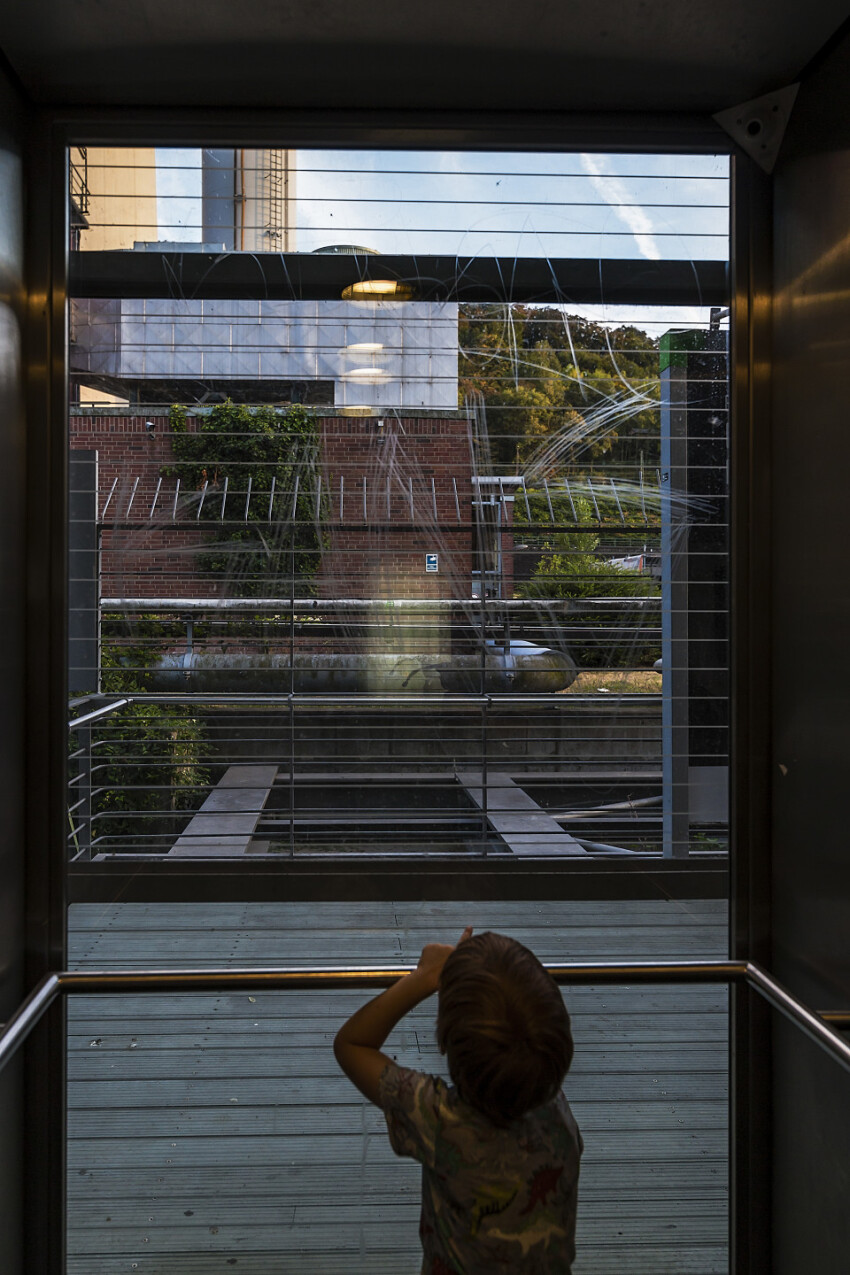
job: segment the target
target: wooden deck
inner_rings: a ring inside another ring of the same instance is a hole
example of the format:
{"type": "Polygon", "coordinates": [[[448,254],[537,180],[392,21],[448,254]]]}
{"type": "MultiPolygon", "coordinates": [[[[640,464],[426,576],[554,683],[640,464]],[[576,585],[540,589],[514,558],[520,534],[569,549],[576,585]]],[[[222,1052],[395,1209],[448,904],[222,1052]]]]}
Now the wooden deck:
{"type": "MultiPolygon", "coordinates": [[[[390,1153],[379,1112],[364,1102],[337,1070],[329,1043],[338,1024],[365,996],[361,992],[71,997],[69,1009],[68,1275],[211,1275],[222,1271],[245,1275],[417,1275],[418,1168],[390,1153]]],[[[727,995],[724,987],[568,988],[577,1054],[566,1087],[586,1142],[580,1191],[577,1275],[711,1275],[727,1271],[727,995]]],[[[411,903],[74,905],[69,916],[71,968],[293,964],[392,964],[415,961],[424,941],[456,938],[465,924],[503,930],[529,944],[542,959],[683,959],[725,956],[725,904],[714,902],[549,902],[483,904],[411,903]]],[[[430,1002],[404,1021],[387,1046],[405,1064],[439,1070],[430,1002]]]]}

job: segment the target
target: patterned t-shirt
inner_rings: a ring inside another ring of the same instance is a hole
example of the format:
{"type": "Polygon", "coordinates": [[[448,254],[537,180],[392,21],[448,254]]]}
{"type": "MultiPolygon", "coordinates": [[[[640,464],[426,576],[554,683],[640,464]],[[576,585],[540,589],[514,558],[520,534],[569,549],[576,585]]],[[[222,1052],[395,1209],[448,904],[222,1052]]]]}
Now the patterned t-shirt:
{"type": "Polygon", "coordinates": [[[412,1157],[422,1163],[422,1201],[420,1233],[424,1256],[422,1275],[569,1275],[574,1255],[577,1191],[582,1139],[564,1094],[501,1129],[469,1106],[441,1079],[391,1064],[384,1069],[380,1082],[380,1104],[385,1114],[392,1149],[399,1155],[412,1157]]]}

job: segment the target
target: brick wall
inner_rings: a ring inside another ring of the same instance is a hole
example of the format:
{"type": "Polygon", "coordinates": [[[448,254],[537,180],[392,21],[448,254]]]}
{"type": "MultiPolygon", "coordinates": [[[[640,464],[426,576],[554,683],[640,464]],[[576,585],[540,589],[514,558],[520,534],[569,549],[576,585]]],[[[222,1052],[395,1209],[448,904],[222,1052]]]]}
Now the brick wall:
{"type": "MultiPolygon", "coordinates": [[[[472,577],[472,468],[468,421],[462,419],[430,417],[395,419],[320,417],[322,483],[327,511],[325,548],[316,587],[323,597],[469,597],[472,577]],[[437,554],[437,572],[426,572],[426,554],[437,554]]],[[[178,490],[175,478],[160,476],[173,460],[167,414],[158,408],[141,415],[103,409],[71,412],[71,447],[96,450],[99,458],[98,509],[102,525],[102,596],[179,597],[238,596],[238,586],[224,574],[203,574],[198,558],[209,549],[209,534],[197,521],[200,492],[178,490]]],[[[209,486],[205,501],[221,503],[221,474],[217,486],[209,486]]],[[[231,480],[231,489],[246,486],[245,477],[231,480]]]]}
{"type": "Polygon", "coordinates": [[[329,550],[324,557],[318,586],[322,596],[377,597],[469,597],[472,574],[472,494],[469,426],[466,420],[423,418],[388,419],[326,418],[321,422],[323,469],[330,503],[329,550]],[[426,570],[426,555],[437,555],[435,572],[426,570]]]}

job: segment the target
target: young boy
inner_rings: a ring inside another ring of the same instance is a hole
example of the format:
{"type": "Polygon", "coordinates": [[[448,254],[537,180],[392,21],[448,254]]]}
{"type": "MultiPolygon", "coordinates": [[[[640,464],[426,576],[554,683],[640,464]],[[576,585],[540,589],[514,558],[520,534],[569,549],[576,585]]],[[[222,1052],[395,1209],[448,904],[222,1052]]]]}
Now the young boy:
{"type": "Polygon", "coordinates": [[[384,1111],[393,1151],[422,1163],[422,1201],[420,1234],[424,1255],[422,1275],[568,1275],[573,1261],[579,1160],[584,1144],[560,1087],[574,1054],[569,1019],[557,986],[530,950],[506,936],[485,932],[473,938],[469,927],[456,947],[434,943],[424,947],[417,968],[355,1013],[337,1033],[334,1048],[338,1063],[361,1092],[384,1111]],[[394,1026],[408,1011],[439,990],[437,1029],[438,1048],[446,1055],[453,1087],[440,1079],[398,1066],[379,1049],[394,1026]]]}

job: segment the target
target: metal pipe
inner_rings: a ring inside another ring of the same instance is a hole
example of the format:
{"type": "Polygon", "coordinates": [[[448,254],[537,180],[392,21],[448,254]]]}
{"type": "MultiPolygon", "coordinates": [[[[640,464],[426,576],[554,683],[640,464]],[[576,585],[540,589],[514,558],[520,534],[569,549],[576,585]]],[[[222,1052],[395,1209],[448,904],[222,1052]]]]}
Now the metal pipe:
{"type": "Polygon", "coordinates": [[[576,807],[560,812],[549,810],[545,811],[549,816],[559,822],[564,822],[572,819],[579,820],[590,818],[613,811],[631,811],[640,807],[656,807],[661,805],[663,801],[663,795],[638,798],[623,801],[609,803],[586,808],[576,807]]]}
{"type": "Polygon", "coordinates": [[[544,476],[543,481],[545,494],[550,516],[550,521],[554,524],[555,518],[548,483],[544,476]]]}
{"type": "Polygon", "coordinates": [[[43,978],[6,1023],[0,1035],[0,1071],[37,1024],[43,1015],[61,991],[61,976],[51,973],[43,978]]]}
{"type": "Polygon", "coordinates": [[[798,1027],[812,1040],[850,1071],[850,1042],[846,1041],[814,1011],[800,1001],[771,975],[756,963],[747,962],[747,979],[771,1005],[798,1027]]]}
{"type": "MultiPolygon", "coordinates": [[[[126,697],[126,703],[139,702],[165,704],[211,704],[273,706],[291,703],[309,709],[319,706],[341,709],[348,707],[356,710],[366,706],[432,707],[439,711],[450,709],[455,706],[490,704],[497,711],[506,706],[515,706],[526,710],[530,707],[563,707],[563,696],[560,692],[515,694],[501,693],[495,696],[458,692],[426,695],[391,693],[343,692],[335,694],[294,693],[266,694],[211,692],[181,693],[158,692],[126,697]]],[[[638,694],[630,697],[617,697],[617,710],[622,710],[624,701],[656,709],[660,700],[660,695],[638,694]]],[[[599,706],[609,703],[593,695],[573,695],[570,703],[599,706]]]]}
{"type": "Polygon", "coordinates": [[[578,524],[578,518],[568,478],[565,477],[565,488],[568,496],[574,523],[578,524]]]}
{"type": "Polygon", "coordinates": [[[118,478],[116,477],[113,482],[100,516],[101,521],[104,519],[109,506],[118,484],[118,478]]]}
{"type": "Polygon", "coordinates": [[[626,521],[617,490],[613,477],[609,477],[609,483],[612,489],[621,521],[624,525],[626,521]]]}
{"type": "MultiPolygon", "coordinates": [[[[556,532],[569,533],[575,530],[575,524],[571,522],[558,521],[554,523],[541,519],[528,524],[522,523],[518,529],[524,533],[532,533],[536,531],[546,533],[556,532]]],[[[622,524],[613,521],[608,523],[605,529],[608,536],[646,535],[648,528],[644,521],[630,522],[622,524]]],[[[402,532],[408,535],[418,534],[420,528],[416,526],[411,527],[409,522],[392,522],[388,513],[385,523],[376,522],[376,529],[387,532],[402,532]]],[[[124,518],[117,518],[107,523],[112,530],[138,530],[138,521],[124,518]]],[[[719,520],[715,523],[707,522],[700,524],[707,527],[712,526],[725,530],[729,527],[726,522],[719,520]]],[[[241,525],[241,518],[223,519],[224,526],[237,527],[241,525]]],[[[476,527],[476,521],[469,519],[464,521],[458,519],[462,527],[471,531],[476,527]]],[[[648,526],[652,535],[656,536],[661,529],[657,520],[648,526]]]]}
{"type": "Polygon", "coordinates": [[[528,522],[530,523],[532,519],[527,487],[526,486],[525,478],[523,475],[522,482],[522,489],[524,498],[527,517],[528,522]]]}
{"type": "Polygon", "coordinates": [[[129,500],[125,516],[127,519],[129,517],[140,481],[140,477],[136,477],[129,500]]]}
{"type": "Polygon", "coordinates": [[[599,506],[597,500],[595,491],[589,478],[587,480],[587,486],[591,496],[596,514],[596,518],[598,523],[602,522],[599,506]]]}
{"type": "Polygon", "coordinates": [[[131,702],[131,698],[120,698],[100,708],[80,717],[73,719],[68,722],[68,729],[73,730],[101,717],[105,716],[131,702]]]}
{"type": "MultiPolygon", "coordinates": [[[[382,615],[388,612],[402,613],[419,611],[427,613],[479,611],[483,603],[481,598],[411,599],[380,599],[262,598],[251,599],[135,597],[115,598],[105,597],[101,599],[101,610],[122,613],[144,612],[151,613],[218,611],[255,613],[260,612],[278,613],[291,607],[300,612],[377,611],[382,615]]],[[[581,615],[584,610],[660,610],[660,598],[655,596],[626,598],[593,598],[583,603],[561,598],[545,599],[538,598],[484,599],[483,604],[488,611],[524,611],[581,615]]]]}
{"type": "Polygon", "coordinates": [[[619,855],[632,855],[641,853],[641,852],[605,843],[600,843],[573,836],[573,839],[584,849],[592,853],[599,853],[619,855]]]}
{"type": "MultiPolygon", "coordinates": [[[[248,986],[296,990],[311,988],[326,990],[353,987],[366,989],[390,986],[413,969],[413,964],[398,967],[324,966],[290,968],[202,969],[183,968],[160,970],[62,972],[55,976],[63,993],[108,994],[117,992],[136,993],[155,991],[219,991],[248,986]]],[[[746,962],[707,961],[694,962],[598,963],[545,964],[545,968],[559,985],[613,984],[630,982],[651,983],[723,983],[747,979],[749,967],[746,962]]]]}
{"type": "Polygon", "coordinates": [[[149,520],[152,519],[156,508],[162,484],[162,477],[160,476],[157,481],[156,487],[149,515],[149,520]]]}
{"type": "MultiPolygon", "coordinates": [[[[374,988],[389,986],[415,967],[409,965],[391,968],[345,967],[303,967],[287,969],[174,969],[170,970],[62,972],[46,975],[0,1032],[0,1068],[11,1057],[59,993],[101,994],[188,990],[217,991],[246,986],[297,990],[303,989],[374,988]]],[[[549,963],[545,967],[558,985],[608,985],[622,983],[748,983],[772,1005],[850,1071],[850,1044],[756,963],[706,960],[689,962],[549,963]]],[[[836,1014],[841,1019],[850,1015],[836,1014]]]]}

